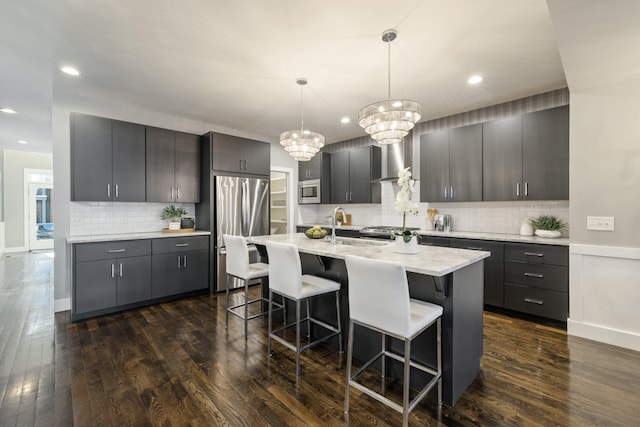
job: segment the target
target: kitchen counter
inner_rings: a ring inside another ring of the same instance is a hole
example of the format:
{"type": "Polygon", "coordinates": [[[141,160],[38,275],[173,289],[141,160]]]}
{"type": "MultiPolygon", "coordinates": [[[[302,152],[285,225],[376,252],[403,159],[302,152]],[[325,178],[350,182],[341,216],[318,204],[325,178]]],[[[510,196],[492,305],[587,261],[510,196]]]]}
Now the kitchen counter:
{"type": "MultiPolygon", "coordinates": [[[[410,255],[397,254],[393,251],[394,243],[381,240],[338,238],[339,243],[333,248],[328,241],[308,239],[303,233],[294,234],[248,237],[247,241],[257,245],[260,253],[267,241],[294,243],[299,250],[303,274],[312,274],[340,282],[341,311],[342,331],[348,331],[348,277],[344,257],[351,254],[373,259],[399,261],[406,267],[410,297],[443,306],[442,325],[442,374],[443,402],[452,407],[480,372],[480,359],[482,355],[483,321],[483,301],[484,259],[489,256],[489,252],[429,246],[419,246],[419,253],[410,255]]],[[[356,328],[355,332],[359,345],[354,350],[354,357],[367,361],[379,350],[380,334],[356,328]]],[[[434,335],[428,332],[415,339],[412,345],[412,358],[433,367],[435,362],[434,335]]],[[[335,302],[320,298],[311,302],[313,313],[328,323],[335,315],[335,302]]],[[[402,367],[397,364],[387,364],[387,376],[402,378],[402,367]]],[[[388,346],[401,354],[404,345],[400,340],[388,339],[388,346]]],[[[431,378],[426,375],[414,377],[417,387],[423,386],[431,378]]],[[[347,338],[345,333],[343,337],[343,345],[347,338]]]]}
{"type": "Polygon", "coordinates": [[[291,243],[295,244],[300,252],[339,259],[343,259],[347,255],[356,255],[371,259],[393,261],[402,263],[407,271],[419,274],[441,277],[464,267],[482,260],[490,256],[490,252],[432,246],[419,245],[417,254],[408,255],[395,253],[394,248],[395,243],[391,241],[379,240],[366,240],[354,238],[338,237],[336,247],[332,246],[328,239],[309,239],[302,233],[292,234],[246,237],[248,242],[256,244],[263,244],[268,241],[291,243]]]}
{"type": "Polygon", "coordinates": [[[111,234],[93,235],[67,236],[67,243],[75,244],[80,243],[102,242],[113,241],[148,239],[168,238],[175,237],[185,237],[206,235],[210,235],[212,232],[199,230],[194,232],[180,232],[172,233],[154,232],[132,233],[111,234]]]}
{"type": "MultiPolygon", "coordinates": [[[[423,229],[416,230],[420,235],[440,237],[459,238],[469,239],[486,240],[505,242],[524,243],[545,244],[550,245],[569,246],[571,240],[565,237],[555,238],[543,238],[535,236],[522,236],[518,234],[494,233],[463,231],[442,232],[423,229]]],[[[336,226],[336,230],[343,230],[358,231],[366,226],[362,225],[350,225],[348,226],[336,226]]],[[[315,224],[297,224],[297,226],[310,228],[315,224]]],[[[330,226],[319,224],[324,228],[330,229],[330,226]]]]}

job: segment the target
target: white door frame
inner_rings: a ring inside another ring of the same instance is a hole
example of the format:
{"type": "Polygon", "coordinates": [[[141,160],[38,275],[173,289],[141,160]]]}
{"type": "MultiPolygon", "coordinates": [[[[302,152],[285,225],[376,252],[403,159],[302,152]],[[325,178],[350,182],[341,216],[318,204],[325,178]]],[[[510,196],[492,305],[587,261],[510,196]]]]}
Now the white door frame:
{"type": "Polygon", "coordinates": [[[53,183],[29,183],[29,209],[28,213],[29,223],[29,239],[28,244],[29,250],[40,250],[53,249],[53,239],[39,240],[37,238],[37,231],[35,226],[36,206],[36,200],[33,193],[39,188],[49,188],[53,194],[53,183]]]}
{"type": "Polygon", "coordinates": [[[287,212],[288,210],[287,233],[291,234],[295,233],[294,224],[294,212],[295,212],[293,204],[294,187],[294,183],[293,174],[294,170],[290,168],[276,166],[272,166],[270,169],[271,171],[284,173],[288,174],[287,191],[286,198],[287,196],[287,212]]]}
{"type": "Polygon", "coordinates": [[[26,251],[30,250],[30,245],[29,232],[30,228],[29,213],[29,184],[33,183],[48,184],[53,184],[53,171],[49,169],[31,169],[25,168],[24,171],[23,187],[24,211],[24,235],[23,239],[24,243],[24,247],[26,251]],[[51,175],[51,181],[37,180],[31,181],[31,174],[46,175],[51,175]]]}

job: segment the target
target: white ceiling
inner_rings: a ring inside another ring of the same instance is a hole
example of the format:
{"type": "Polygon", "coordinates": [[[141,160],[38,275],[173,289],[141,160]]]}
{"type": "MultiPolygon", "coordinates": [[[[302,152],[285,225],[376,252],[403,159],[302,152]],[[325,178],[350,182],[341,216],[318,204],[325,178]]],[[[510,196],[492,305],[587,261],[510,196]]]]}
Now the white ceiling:
{"type": "Polygon", "coordinates": [[[56,0],[4,2],[0,19],[0,105],[18,109],[19,115],[0,114],[0,148],[51,151],[50,128],[52,95],[65,94],[106,100],[205,122],[261,136],[268,141],[276,141],[281,132],[300,127],[298,76],[310,80],[304,95],[305,127],[325,135],[328,143],[365,135],[356,123],[359,108],[387,97],[387,45],[380,40],[383,30],[397,28],[399,37],[391,44],[391,97],[414,99],[421,104],[423,121],[567,86],[545,0],[406,0],[393,2],[377,0],[294,0],[186,0],[178,2],[166,0],[56,0]],[[72,63],[82,71],[82,76],[74,79],[57,72],[58,65],[72,63]],[[478,72],[486,79],[477,86],[466,85],[467,77],[478,72]],[[352,122],[346,126],[339,122],[342,116],[351,116],[352,122]],[[18,138],[30,141],[29,147],[14,143],[18,138]]]}

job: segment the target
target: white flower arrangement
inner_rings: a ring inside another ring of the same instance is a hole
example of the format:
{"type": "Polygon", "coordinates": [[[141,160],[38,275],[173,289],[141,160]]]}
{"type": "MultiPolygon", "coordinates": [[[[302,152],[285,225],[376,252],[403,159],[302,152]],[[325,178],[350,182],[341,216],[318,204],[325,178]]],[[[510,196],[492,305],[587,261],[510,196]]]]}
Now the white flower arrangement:
{"type": "Polygon", "coordinates": [[[411,179],[410,167],[407,167],[399,172],[399,177],[397,183],[400,187],[400,189],[396,196],[395,207],[396,211],[401,212],[403,216],[402,236],[406,243],[415,234],[406,230],[406,216],[408,212],[415,215],[419,213],[418,208],[418,204],[413,201],[414,187],[415,180],[411,179]]]}

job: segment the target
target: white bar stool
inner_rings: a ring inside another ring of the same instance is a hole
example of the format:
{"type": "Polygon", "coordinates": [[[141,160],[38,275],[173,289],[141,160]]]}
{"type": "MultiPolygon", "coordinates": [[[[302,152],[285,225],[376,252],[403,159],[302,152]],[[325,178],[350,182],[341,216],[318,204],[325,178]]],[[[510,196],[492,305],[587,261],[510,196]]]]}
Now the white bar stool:
{"type": "Polygon", "coordinates": [[[299,375],[300,369],[300,353],[310,347],[337,335],[339,343],[339,350],[342,354],[342,337],[340,317],[340,306],[339,299],[340,283],[313,275],[303,275],[297,247],[291,244],[272,242],[266,242],[270,268],[269,273],[269,314],[268,327],[269,331],[268,346],[268,353],[271,357],[272,338],[286,347],[296,352],[296,379],[299,375]],[[295,346],[277,334],[295,325],[285,325],[273,331],[272,324],[272,306],[274,293],[291,300],[295,301],[296,309],[296,341],[295,346]],[[331,293],[335,293],[337,316],[336,322],[337,326],[333,326],[311,316],[309,301],[310,298],[331,293]],[[332,333],[301,346],[300,337],[300,326],[303,321],[307,321],[307,333],[310,337],[310,326],[312,322],[330,331],[332,333]],[[302,301],[306,302],[307,310],[306,317],[301,320],[300,307],[302,301]]]}
{"type": "Polygon", "coordinates": [[[438,405],[442,405],[441,360],[441,318],[443,311],[442,307],[431,303],[410,299],[405,267],[398,263],[381,261],[346,255],[345,260],[348,274],[350,315],[347,357],[347,379],[344,411],[348,414],[350,386],[355,388],[403,414],[403,426],[407,426],[409,414],[437,383],[438,389],[438,405]],[[404,363],[403,394],[402,405],[357,382],[356,378],[375,361],[381,358],[382,377],[385,377],[385,356],[404,363]],[[354,323],[382,334],[381,351],[368,361],[352,375],[352,360],[354,323]],[[411,341],[436,322],[437,327],[437,371],[410,359],[411,341]],[[410,372],[411,367],[421,370],[433,376],[432,380],[409,402],[410,372]],[[404,341],[404,356],[393,353],[386,349],[386,335],[404,341]]]}
{"type": "MultiPolygon", "coordinates": [[[[260,297],[249,301],[248,289],[250,280],[261,278],[269,276],[269,265],[261,262],[255,263],[250,263],[248,249],[246,241],[244,237],[224,234],[223,239],[227,251],[226,260],[227,288],[226,291],[226,314],[225,327],[228,327],[229,313],[244,319],[244,332],[246,340],[248,333],[248,320],[266,315],[268,311],[261,311],[260,313],[249,315],[249,305],[258,302],[268,302],[267,298],[262,297],[262,290],[260,297]],[[230,281],[234,277],[244,282],[244,302],[229,307],[230,281]],[[235,309],[244,307],[243,313],[236,312],[235,309]]],[[[277,304],[279,308],[284,308],[284,304],[277,304]]]]}

